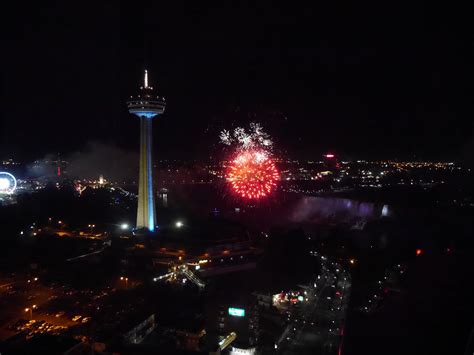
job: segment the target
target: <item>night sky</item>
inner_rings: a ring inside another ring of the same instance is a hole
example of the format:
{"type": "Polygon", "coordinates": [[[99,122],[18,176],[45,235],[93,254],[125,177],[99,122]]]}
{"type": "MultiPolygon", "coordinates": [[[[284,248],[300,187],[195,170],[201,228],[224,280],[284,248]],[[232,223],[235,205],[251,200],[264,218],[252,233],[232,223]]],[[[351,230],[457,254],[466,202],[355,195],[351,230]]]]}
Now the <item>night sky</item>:
{"type": "Polygon", "coordinates": [[[137,92],[145,66],[149,69],[151,83],[168,101],[167,112],[154,123],[155,154],[168,159],[203,159],[215,154],[219,148],[217,135],[220,129],[259,120],[273,136],[281,154],[295,158],[314,158],[327,151],[335,151],[348,158],[461,159],[473,151],[474,83],[472,8],[455,7],[447,3],[437,9],[433,3],[424,8],[414,3],[401,7],[395,2],[380,2],[362,5],[330,1],[314,2],[313,7],[298,7],[293,1],[280,8],[270,1],[225,1],[216,3],[179,1],[152,1],[39,2],[22,3],[2,12],[2,27],[0,153],[0,158],[36,159],[48,153],[71,154],[84,148],[88,142],[99,142],[130,150],[138,150],[139,130],[137,119],[127,114],[125,103],[128,96],[137,92]]]}

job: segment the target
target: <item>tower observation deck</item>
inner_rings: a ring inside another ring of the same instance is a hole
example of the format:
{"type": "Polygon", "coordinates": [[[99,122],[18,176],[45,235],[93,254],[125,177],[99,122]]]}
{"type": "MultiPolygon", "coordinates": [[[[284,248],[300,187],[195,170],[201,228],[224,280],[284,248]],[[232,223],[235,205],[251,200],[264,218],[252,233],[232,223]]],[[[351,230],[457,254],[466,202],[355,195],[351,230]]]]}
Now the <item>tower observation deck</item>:
{"type": "Polygon", "coordinates": [[[140,118],[140,155],[138,204],[136,229],[141,230],[145,229],[152,232],[155,230],[156,220],[156,215],[154,199],[152,170],[153,166],[152,155],[152,121],[154,117],[164,113],[166,103],[164,98],[154,94],[152,87],[148,85],[148,73],[145,69],[144,80],[144,85],[140,87],[140,91],[137,96],[132,96],[127,102],[127,106],[130,113],[140,118]]]}

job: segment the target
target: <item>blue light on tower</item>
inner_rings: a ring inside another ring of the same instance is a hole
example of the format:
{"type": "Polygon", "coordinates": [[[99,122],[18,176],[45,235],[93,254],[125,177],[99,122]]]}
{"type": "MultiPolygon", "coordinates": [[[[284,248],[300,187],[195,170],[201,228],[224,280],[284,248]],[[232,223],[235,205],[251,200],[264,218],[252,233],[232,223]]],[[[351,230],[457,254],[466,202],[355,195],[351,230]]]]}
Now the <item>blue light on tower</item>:
{"type": "Polygon", "coordinates": [[[156,222],[155,204],[154,199],[152,169],[153,165],[152,156],[152,122],[153,118],[163,113],[166,105],[164,98],[154,95],[152,87],[148,86],[148,74],[145,69],[144,80],[144,84],[140,89],[139,94],[131,97],[127,104],[129,112],[140,118],[140,159],[139,182],[138,207],[137,212],[137,221],[136,230],[146,229],[152,232],[155,230],[156,222]]]}

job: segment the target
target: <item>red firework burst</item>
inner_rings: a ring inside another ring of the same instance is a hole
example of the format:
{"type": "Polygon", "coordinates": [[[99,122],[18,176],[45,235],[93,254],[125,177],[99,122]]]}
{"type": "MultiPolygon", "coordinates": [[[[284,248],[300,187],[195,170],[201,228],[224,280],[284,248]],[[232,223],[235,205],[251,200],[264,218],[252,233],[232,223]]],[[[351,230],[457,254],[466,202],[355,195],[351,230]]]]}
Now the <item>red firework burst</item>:
{"type": "Polygon", "coordinates": [[[266,196],[274,190],[279,179],[279,173],[272,159],[263,151],[248,150],[238,154],[236,158],[232,161],[227,173],[227,178],[233,190],[239,195],[244,198],[251,199],[258,199],[266,196]]]}

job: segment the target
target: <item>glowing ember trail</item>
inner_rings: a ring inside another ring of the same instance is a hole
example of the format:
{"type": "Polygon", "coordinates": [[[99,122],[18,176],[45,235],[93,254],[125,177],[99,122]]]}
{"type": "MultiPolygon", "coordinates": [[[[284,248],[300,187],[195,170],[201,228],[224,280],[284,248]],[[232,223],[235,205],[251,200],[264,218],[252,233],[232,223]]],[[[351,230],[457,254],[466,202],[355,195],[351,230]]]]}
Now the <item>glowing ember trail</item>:
{"type": "Polygon", "coordinates": [[[273,161],[265,151],[251,149],[240,152],[232,162],[228,169],[227,178],[233,190],[239,195],[244,198],[251,199],[259,199],[268,195],[274,190],[279,179],[279,173],[273,161]]]}

